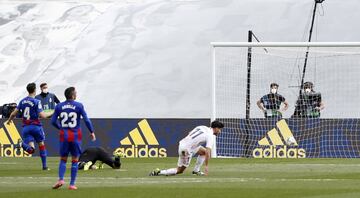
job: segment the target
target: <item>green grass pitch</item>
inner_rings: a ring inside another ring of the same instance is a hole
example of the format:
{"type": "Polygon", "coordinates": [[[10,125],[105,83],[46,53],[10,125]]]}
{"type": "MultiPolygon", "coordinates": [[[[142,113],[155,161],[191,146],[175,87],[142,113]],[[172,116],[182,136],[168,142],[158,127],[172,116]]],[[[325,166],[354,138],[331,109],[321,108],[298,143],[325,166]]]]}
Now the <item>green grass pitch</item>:
{"type": "Polygon", "coordinates": [[[148,173],[154,168],[170,168],[176,166],[177,158],[161,158],[151,159],[147,158],[137,159],[122,159],[123,167],[119,170],[114,170],[107,167],[101,170],[79,171],[77,181],[78,191],[71,191],[67,190],[70,172],[69,162],[65,180],[67,184],[57,191],[50,188],[57,181],[57,174],[58,158],[49,158],[48,162],[51,170],[46,172],[40,170],[40,160],[37,156],[33,158],[0,158],[0,197],[62,197],[88,197],[154,197],[158,198],[167,197],[260,197],[268,198],[273,197],[307,197],[311,198],[336,197],[360,197],[360,159],[237,159],[210,159],[210,176],[193,176],[191,173],[195,159],[190,167],[183,175],[164,177],[149,177],[148,173]]]}

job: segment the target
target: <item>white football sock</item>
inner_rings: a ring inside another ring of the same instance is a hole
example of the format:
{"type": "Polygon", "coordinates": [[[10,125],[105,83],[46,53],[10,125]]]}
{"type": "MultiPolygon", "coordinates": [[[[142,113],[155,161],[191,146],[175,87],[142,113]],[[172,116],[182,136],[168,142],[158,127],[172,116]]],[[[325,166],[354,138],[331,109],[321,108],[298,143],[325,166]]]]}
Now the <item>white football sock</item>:
{"type": "Polygon", "coordinates": [[[199,155],[197,158],[197,160],[194,168],[194,172],[199,172],[201,167],[205,160],[205,155],[199,155]]]}
{"type": "Polygon", "coordinates": [[[172,169],[162,170],[160,171],[159,175],[176,175],[177,171],[177,168],[170,168],[172,169]]]}

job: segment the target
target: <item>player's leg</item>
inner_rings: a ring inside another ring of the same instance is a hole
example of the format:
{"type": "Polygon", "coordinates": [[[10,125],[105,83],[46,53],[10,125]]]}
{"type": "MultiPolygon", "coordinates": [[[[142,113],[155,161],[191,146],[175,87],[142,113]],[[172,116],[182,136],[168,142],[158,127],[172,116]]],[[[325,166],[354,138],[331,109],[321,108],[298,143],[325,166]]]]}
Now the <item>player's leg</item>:
{"type": "Polygon", "coordinates": [[[94,150],[88,149],[87,149],[83,152],[82,152],[79,158],[78,167],[79,170],[83,170],[85,171],[89,170],[92,165],[96,162],[96,156],[93,151],[94,150]]]}
{"type": "Polygon", "coordinates": [[[192,157],[193,154],[187,149],[185,149],[179,146],[178,155],[179,153],[178,164],[177,170],[176,174],[180,174],[184,172],[185,170],[190,164],[192,157]]]}
{"type": "Polygon", "coordinates": [[[69,153],[69,142],[63,141],[65,142],[60,142],[60,160],[58,172],[59,179],[55,185],[54,184],[53,189],[57,189],[61,187],[64,183],[64,177],[66,170],[67,157],[69,153]]]}
{"type": "Polygon", "coordinates": [[[42,163],[42,169],[45,170],[50,170],[47,165],[47,152],[44,142],[40,142],[38,143],[39,147],[40,156],[42,163]]]}
{"type": "Polygon", "coordinates": [[[84,164],[85,166],[86,162],[82,161],[79,160],[78,164],[78,168],[79,170],[83,170],[84,168],[84,164]]]}
{"type": "Polygon", "coordinates": [[[37,143],[38,143],[40,156],[42,163],[43,170],[50,170],[47,166],[47,152],[44,141],[45,141],[45,135],[42,127],[38,127],[36,133],[35,132],[34,137],[37,143]]]}
{"type": "Polygon", "coordinates": [[[156,169],[150,173],[150,176],[154,176],[161,175],[167,176],[179,174],[183,173],[188,166],[190,165],[192,154],[190,153],[185,149],[183,149],[179,148],[179,154],[178,163],[178,167],[176,168],[165,169],[165,170],[156,169]]]}
{"type": "Polygon", "coordinates": [[[113,156],[110,155],[104,148],[100,147],[98,149],[98,160],[99,160],[111,167],[115,169],[119,169],[121,165],[120,158],[118,157],[116,157],[114,158],[118,158],[114,160],[113,157],[113,156]]]}
{"type": "Polygon", "coordinates": [[[172,175],[181,174],[184,172],[187,167],[183,166],[180,167],[167,169],[163,170],[159,170],[158,174],[156,175],[172,176],[172,175]]]}
{"type": "Polygon", "coordinates": [[[196,163],[194,169],[192,173],[198,175],[204,175],[204,173],[200,171],[200,169],[203,164],[205,160],[206,149],[204,147],[200,146],[201,147],[198,147],[196,152],[198,155],[196,163]]]}
{"type": "Polygon", "coordinates": [[[85,171],[89,169],[89,168],[92,164],[92,162],[88,159],[86,155],[83,155],[85,152],[81,154],[79,158],[78,165],[78,169],[81,170],[85,170],[85,171]]]}
{"type": "Polygon", "coordinates": [[[77,141],[75,141],[70,143],[70,152],[72,156],[71,174],[71,179],[69,189],[72,190],[76,190],[77,188],[75,185],[76,178],[77,176],[78,168],[78,164],[79,158],[81,154],[81,142],[77,141]]]}
{"type": "Polygon", "coordinates": [[[23,150],[30,154],[33,154],[35,151],[34,142],[34,138],[31,134],[31,130],[32,130],[31,126],[25,126],[23,129],[22,133],[23,137],[23,142],[20,138],[18,141],[17,147],[20,148],[20,147],[24,149],[23,150]]]}
{"type": "Polygon", "coordinates": [[[77,156],[72,156],[71,174],[71,179],[69,189],[71,190],[75,190],[78,188],[75,186],[76,176],[77,178],[78,167],[78,163],[79,157],[77,156]]]}
{"type": "Polygon", "coordinates": [[[191,159],[191,155],[185,150],[183,151],[181,151],[178,160],[178,166],[177,168],[173,168],[164,170],[160,170],[157,174],[158,175],[163,175],[167,176],[179,174],[182,174],[185,170],[190,164],[191,159]]]}
{"type": "Polygon", "coordinates": [[[34,144],[35,139],[32,137],[30,138],[26,139],[28,140],[23,141],[28,144],[33,150],[34,153],[35,151],[35,142],[34,144]]]}

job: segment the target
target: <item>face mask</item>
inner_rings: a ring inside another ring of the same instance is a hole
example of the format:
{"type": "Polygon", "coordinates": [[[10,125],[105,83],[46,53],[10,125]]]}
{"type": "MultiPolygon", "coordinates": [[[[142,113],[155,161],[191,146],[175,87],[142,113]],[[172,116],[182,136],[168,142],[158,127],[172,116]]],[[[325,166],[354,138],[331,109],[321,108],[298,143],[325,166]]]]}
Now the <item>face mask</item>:
{"type": "Polygon", "coordinates": [[[309,88],[305,89],[306,94],[307,93],[310,93],[312,91],[310,90],[312,89],[309,88]]]}
{"type": "Polygon", "coordinates": [[[277,89],[271,89],[271,93],[275,94],[276,92],[277,94],[277,89]]]}
{"type": "Polygon", "coordinates": [[[45,90],[44,88],[42,92],[46,94],[47,92],[48,94],[48,89],[46,88],[45,90]]]}

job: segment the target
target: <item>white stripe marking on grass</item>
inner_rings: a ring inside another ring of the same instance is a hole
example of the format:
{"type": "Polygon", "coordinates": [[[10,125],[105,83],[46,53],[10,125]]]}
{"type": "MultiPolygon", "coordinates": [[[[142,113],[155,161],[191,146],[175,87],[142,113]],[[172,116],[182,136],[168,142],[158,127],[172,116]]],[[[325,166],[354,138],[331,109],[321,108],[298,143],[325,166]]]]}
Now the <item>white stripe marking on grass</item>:
{"type": "Polygon", "coordinates": [[[248,163],[244,164],[236,164],[236,166],[268,166],[270,165],[275,167],[278,166],[324,166],[324,167],[328,166],[345,167],[359,167],[360,165],[360,164],[325,164],[327,163],[321,164],[316,164],[308,163],[310,164],[298,163],[264,163],[248,163]]]}
{"type": "Polygon", "coordinates": [[[19,163],[13,162],[0,162],[0,165],[12,165],[17,164],[19,163]]]}
{"type": "Polygon", "coordinates": [[[125,169],[115,169],[115,171],[122,172],[127,172],[129,170],[125,169]]]}
{"type": "MultiPolygon", "coordinates": [[[[199,177],[195,178],[173,177],[157,177],[135,178],[125,178],[103,177],[82,177],[77,180],[78,184],[108,185],[115,186],[127,185],[146,184],[160,184],[183,183],[211,183],[215,182],[217,183],[221,182],[226,183],[252,182],[339,182],[343,181],[354,182],[360,180],[354,179],[335,179],[313,178],[306,179],[294,178],[278,178],[274,179],[268,178],[214,178],[199,177]]],[[[50,185],[56,181],[58,177],[0,177],[0,184],[8,185],[31,184],[48,184],[50,185]]]]}

